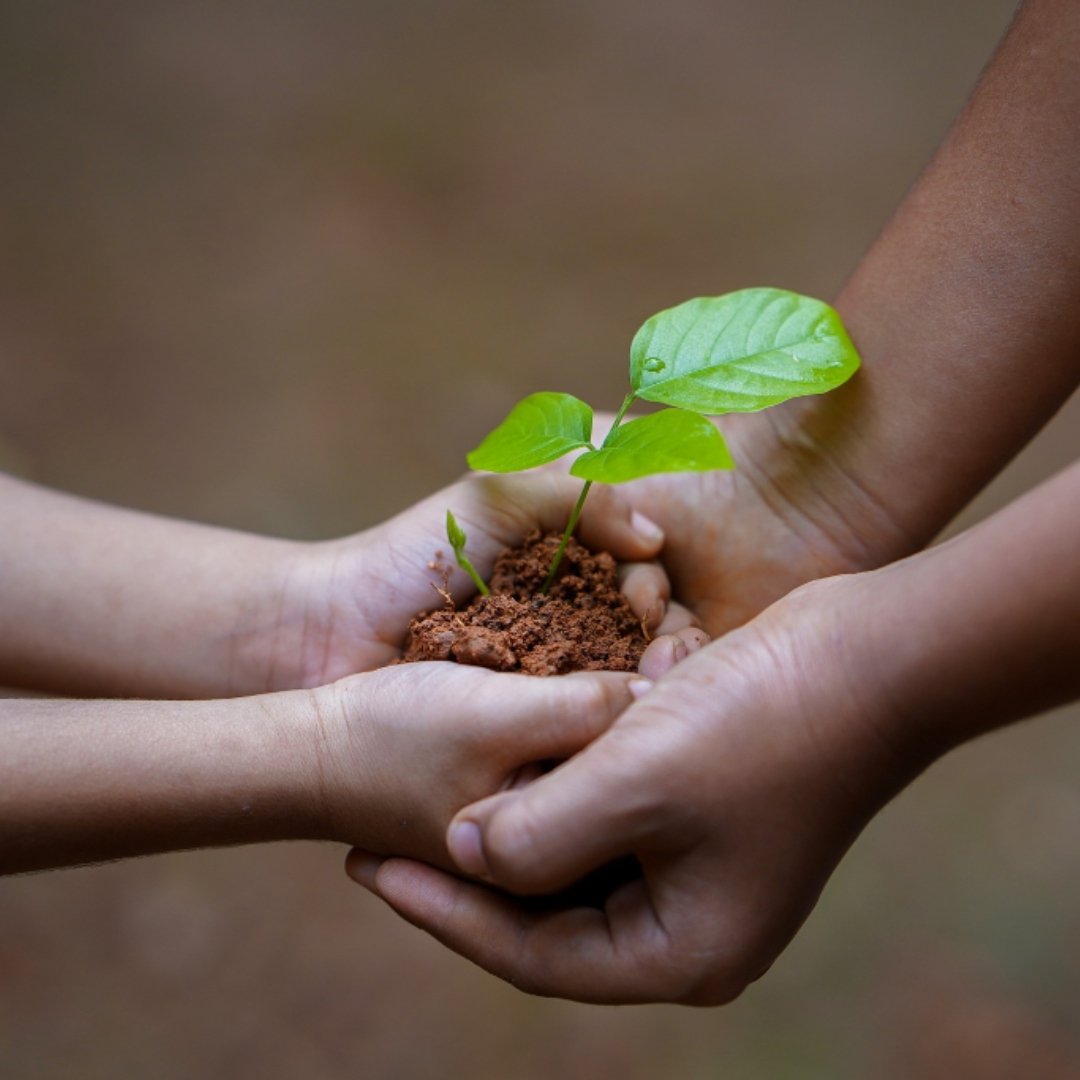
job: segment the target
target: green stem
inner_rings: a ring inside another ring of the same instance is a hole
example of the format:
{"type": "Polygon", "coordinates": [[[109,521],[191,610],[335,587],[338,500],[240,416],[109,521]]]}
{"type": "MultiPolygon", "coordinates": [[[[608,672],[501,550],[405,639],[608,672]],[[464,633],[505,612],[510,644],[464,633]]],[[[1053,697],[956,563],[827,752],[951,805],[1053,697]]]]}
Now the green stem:
{"type": "Polygon", "coordinates": [[[547,594],[553,582],[558,568],[564,555],[570,539],[580,517],[586,497],[592,485],[592,481],[585,481],[553,559],[545,581],[540,591],[542,596],[547,594]]]}
{"type": "Polygon", "coordinates": [[[455,552],[457,563],[470,577],[482,595],[487,596],[491,595],[488,587],[464,553],[465,552],[455,552]]]}
{"type": "MultiPolygon", "coordinates": [[[[547,595],[563,558],[570,539],[578,523],[587,495],[594,481],[585,481],[553,559],[546,578],[540,591],[540,595],[547,595]]],[[[635,399],[636,394],[632,391],[625,397],[601,446],[606,444],[620,424],[635,399]]]]}
{"type": "Polygon", "coordinates": [[[626,395],[604,440],[602,446],[606,445],[612,435],[621,423],[626,413],[629,409],[635,399],[636,395],[634,391],[632,391],[626,395]]]}

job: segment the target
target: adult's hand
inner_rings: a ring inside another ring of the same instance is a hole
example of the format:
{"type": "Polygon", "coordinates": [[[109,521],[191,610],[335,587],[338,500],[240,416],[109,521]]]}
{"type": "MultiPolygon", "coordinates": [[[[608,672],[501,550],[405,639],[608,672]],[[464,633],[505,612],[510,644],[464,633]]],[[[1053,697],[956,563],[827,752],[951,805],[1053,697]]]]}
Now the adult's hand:
{"type": "Polygon", "coordinates": [[[666,1001],[709,1006],[729,1001],[767,968],[807,915],[832,869],[873,812],[911,772],[863,716],[860,701],[844,681],[843,647],[837,648],[833,598],[851,588],[845,579],[813,584],[785,599],[764,616],[685,660],[578,756],[523,789],[498,795],[463,811],[449,831],[449,848],[461,870],[499,889],[453,877],[420,863],[353,853],[348,864],[351,875],[440,941],[525,991],[602,1003],[666,1001]],[[617,888],[601,909],[581,906],[539,908],[502,891],[528,896],[555,894],[598,868],[630,855],[637,860],[641,877],[617,888]]]}
{"type": "Polygon", "coordinates": [[[1080,380],[1080,259],[1080,201],[1075,164],[1080,156],[1080,6],[1070,0],[1027,0],[969,103],[929,165],[834,302],[864,360],[862,370],[843,387],[819,398],[806,398],[754,415],[725,417],[720,421],[737,466],[736,472],[663,477],[625,486],[624,495],[666,531],[664,556],[676,594],[714,635],[742,624],[792,588],[813,578],[879,566],[922,548],[1057,410],[1080,380]]]}
{"type": "Polygon", "coordinates": [[[640,877],[615,889],[603,906],[539,910],[510,896],[415,863],[353,854],[352,876],[448,945],[524,989],[597,1002],[673,1001],[711,1005],[729,1000],[770,965],[810,911],[832,869],[875,811],[924,767],[955,744],[1080,696],[1080,558],[1080,463],[956,540],[881,570],[811,583],[684,661],[576,757],[523,789],[505,792],[461,811],[448,831],[448,850],[463,873],[523,896],[554,894],[606,864],[632,855],[640,866],[640,877]]]}

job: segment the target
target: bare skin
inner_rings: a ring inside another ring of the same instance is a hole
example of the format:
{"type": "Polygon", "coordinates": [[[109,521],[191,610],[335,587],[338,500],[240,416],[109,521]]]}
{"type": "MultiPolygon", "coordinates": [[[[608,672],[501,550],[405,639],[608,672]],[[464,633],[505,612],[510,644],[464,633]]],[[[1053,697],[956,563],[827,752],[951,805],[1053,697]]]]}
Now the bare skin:
{"type": "Polygon", "coordinates": [[[470,801],[507,787],[534,762],[566,758],[600,734],[648,683],[629,675],[590,673],[540,680],[448,664],[415,664],[353,676],[318,689],[203,702],[2,700],[0,713],[0,873],[24,872],[180,849],[292,839],[334,840],[380,851],[408,852],[433,864],[450,866],[444,839],[450,818],[470,801]]]}
{"type": "Polygon", "coordinates": [[[523,789],[496,795],[460,813],[449,831],[448,845],[461,871],[514,894],[555,894],[591,870],[628,855],[638,860],[641,877],[613,892],[602,908],[572,906],[541,912],[509,895],[411,861],[353,853],[348,864],[351,875],[414,923],[492,972],[531,992],[605,1003],[664,1001],[711,1006],[729,1001],[769,967],[812,909],[830,873],[873,814],[932,761],[960,742],[1080,695],[1080,468],[1078,464],[990,520],[947,544],[880,570],[814,582],[784,598],[750,623],[684,660],[577,757],[523,789]]]}
{"type": "MultiPolygon", "coordinates": [[[[152,516],[79,499],[0,475],[4,528],[0,548],[4,601],[0,608],[0,684],[75,694],[216,698],[316,686],[385,664],[397,657],[411,616],[440,602],[432,587],[443,583],[442,569],[429,566],[436,552],[448,552],[443,520],[450,506],[469,534],[470,555],[482,574],[488,574],[498,551],[535,528],[562,529],[580,485],[553,472],[536,477],[469,477],[383,524],[346,539],[320,543],[291,542],[152,516]]],[[[624,560],[652,559],[663,543],[662,533],[610,489],[598,492],[581,521],[582,538],[624,560]]],[[[637,613],[658,623],[664,616],[668,585],[657,566],[638,565],[626,591],[637,613]]],[[[448,559],[451,592],[460,601],[474,590],[467,577],[448,559]]]]}
{"type": "MultiPolygon", "coordinates": [[[[836,300],[865,361],[860,375],[835,394],[723,422],[739,471],[633,484],[627,496],[666,530],[665,560],[677,595],[721,638],[682,663],[581,755],[525,790],[503,794],[459,814],[448,841],[461,871],[517,893],[551,892],[618,855],[634,855],[643,875],[615,892],[602,910],[578,907],[541,915],[507,895],[405,860],[351,856],[350,873],[405,916],[484,967],[531,991],[602,1002],[669,1001],[711,1005],[729,1000],[771,963],[805,918],[837,861],[879,807],[951,745],[1080,695],[1080,468],[1076,467],[947,546],[871,571],[921,548],[1063,403],[1080,378],[1080,186],[1074,165],[1080,158],[1080,7],[1065,0],[1028,0],[941,149],[836,300]]],[[[675,657],[654,657],[658,675],[675,657]]]]}
{"type": "Polygon", "coordinates": [[[1068,0],[1030,0],[1022,10],[970,101],[921,177],[835,300],[865,363],[856,378],[830,394],[798,400],[758,414],[726,417],[720,422],[738,466],[734,472],[669,476],[626,485],[621,492],[666,531],[665,559],[676,596],[690,607],[713,636],[739,625],[806,580],[879,566],[922,548],[1012,457],[1061,406],[1080,381],[1080,176],[1075,166],[1080,157],[1080,10],[1068,0]]]}
{"type": "MultiPolygon", "coordinates": [[[[536,478],[468,478],[365,534],[323,544],[291,543],[154,517],[76,499],[1,476],[3,603],[0,607],[0,680],[33,688],[81,693],[210,698],[204,701],[0,700],[0,873],[49,868],[185,848],[296,838],[331,839],[450,865],[443,836],[451,816],[468,803],[498,790],[538,761],[563,758],[587,745],[646,682],[614,674],[538,681],[443,664],[410,665],[345,677],[395,659],[412,614],[439,601],[445,570],[428,564],[442,547],[446,507],[452,506],[469,532],[472,557],[485,574],[499,549],[538,527],[558,529],[568,516],[579,485],[553,473],[536,478]]],[[[598,499],[581,525],[588,539],[626,559],[646,559],[658,550],[663,535],[611,492],[598,499]]],[[[657,565],[637,562],[626,572],[626,593],[639,615],[663,619],[668,586],[657,565]]],[[[448,584],[458,600],[471,593],[472,585],[456,567],[448,584]]]]}

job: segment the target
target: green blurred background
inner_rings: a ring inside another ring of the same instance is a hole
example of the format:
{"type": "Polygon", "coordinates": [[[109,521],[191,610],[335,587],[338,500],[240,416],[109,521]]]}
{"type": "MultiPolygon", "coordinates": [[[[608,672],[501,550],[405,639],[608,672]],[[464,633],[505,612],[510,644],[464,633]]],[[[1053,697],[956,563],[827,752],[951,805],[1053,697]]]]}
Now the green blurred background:
{"type": "MultiPolygon", "coordinates": [[[[765,283],[832,295],[930,155],[1010,17],[1011,0],[821,0],[493,3],[200,2],[6,3],[0,9],[0,467],[57,487],[144,509],[268,533],[317,539],[372,524],[457,475],[469,445],[517,396],[541,388],[570,390],[601,406],[618,404],[629,337],[645,315],[688,296],[765,283]]],[[[1080,1077],[1080,718],[1074,709],[957,752],[884,812],[842,865],[805,930],[767,978],[727,1010],[606,1009],[529,999],[457,959],[393,917],[342,875],[343,848],[309,845],[178,855],[0,882],[0,1077],[186,1077],[767,1078],[1080,1077]]],[[[1075,456],[1080,409],[1074,401],[962,520],[972,522],[1075,456]]]]}

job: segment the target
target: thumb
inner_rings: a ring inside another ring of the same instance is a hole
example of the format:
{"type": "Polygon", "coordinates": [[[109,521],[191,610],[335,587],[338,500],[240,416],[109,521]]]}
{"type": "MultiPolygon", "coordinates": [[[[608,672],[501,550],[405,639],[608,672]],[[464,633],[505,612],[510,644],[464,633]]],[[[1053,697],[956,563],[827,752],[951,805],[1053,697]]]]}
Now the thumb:
{"type": "Polygon", "coordinates": [[[657,818],[647,785],[636,776],[638,769],[626,744],[613,732],[599,738],[583,752],[525,788],[503,792],[461,810],[449,827],[446,840],[451,857],[462,871],[519,894],[547,894],[561,890],[592,871],[624,855],[633,854],[637,844],[655,829],[657,818]]]}
{"type": "Polygon", "coordinates": [[[625,562],[645,561],[657,557],[664,543],[664,534],[660,526],[632,506],[622,494],[608,485],[593,485],[585,504],[579,528],[579,535],[585,545],[595,550],[606,550],[619,560],[625,562]]]}

